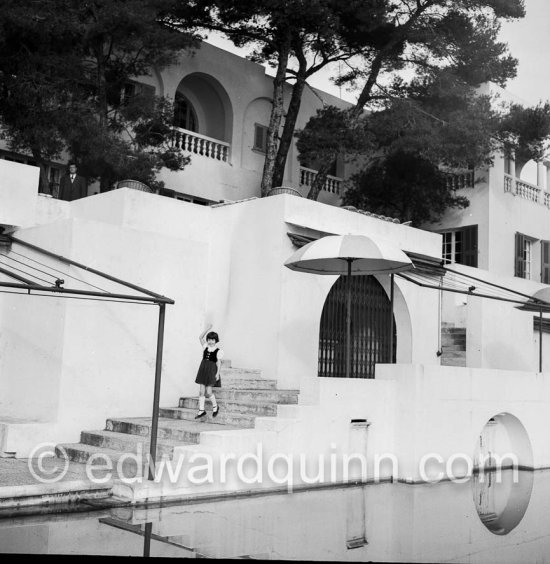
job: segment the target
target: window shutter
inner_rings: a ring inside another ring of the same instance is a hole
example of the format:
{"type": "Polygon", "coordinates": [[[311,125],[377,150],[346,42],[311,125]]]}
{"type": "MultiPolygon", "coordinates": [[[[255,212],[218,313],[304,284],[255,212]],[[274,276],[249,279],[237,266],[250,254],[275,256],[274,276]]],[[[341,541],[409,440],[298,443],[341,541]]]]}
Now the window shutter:
{"type": "Polygon", "coordinates": [[[267,142],[267,135],[268,129],[266,126],[255,124],[254,137],[254,143],[253,148],[259,151],[266,152],[267,146],[266,148],[267,142]]]}
{"type": "Polygon", "coordinates": [[[478,225],[466,227],[463,230],[463,264],[468,266],[477,267],[478,265],[478,225]]]}
{"type": "Polygon", "coordinates": [[[541,243],[541,282],[545,284],[550,284],[550,241],[546,241],[542,240],[541,243]]]}
{"type": "Polygon", "coordinates": [[[524,255],[525,241],[525,237],[520,233],[515,233],[515,271],[514,275],[518,277],[525,278],[525,259],[524,255]]]}

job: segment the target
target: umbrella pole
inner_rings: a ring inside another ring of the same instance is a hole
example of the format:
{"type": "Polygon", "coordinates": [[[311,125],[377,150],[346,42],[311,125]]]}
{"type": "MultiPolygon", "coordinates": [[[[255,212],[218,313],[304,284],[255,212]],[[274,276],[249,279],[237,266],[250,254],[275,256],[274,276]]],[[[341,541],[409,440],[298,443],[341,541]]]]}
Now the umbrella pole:
{"type": "Polygon", "coordinates": [[[394,305],[394,274],[391,274],[390,277],[391,282],[390,289],[390,321],[389,328],[390,326],[389,351],[389,358],[388,362],[393,363],[394,334],[394,319],[393,315],[394,305]]]}
{"type": "Polygon", "coordinates": [[[539,314],[539,372],[543,373],[542,372],[542,349],[543,327],[543,310],[541,306],[539,314]]]}
{"type": "Polygon", "coordinates": [[[351,270],[353,259],[351,258],[347,258],[348,265],[347,284],[347,299],[346,322],[346,378],[350,378],[351,368],[351,270]]]}

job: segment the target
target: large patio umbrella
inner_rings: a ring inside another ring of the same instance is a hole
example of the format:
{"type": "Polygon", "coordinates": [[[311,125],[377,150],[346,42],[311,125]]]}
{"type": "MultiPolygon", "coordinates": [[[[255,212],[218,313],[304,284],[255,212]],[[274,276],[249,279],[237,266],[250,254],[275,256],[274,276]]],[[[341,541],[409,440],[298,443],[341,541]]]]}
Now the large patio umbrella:
{"type": "Polygon", "coordinates": [[[526,303],[520,306],[516,306],[517,309],[527,311],[539,312],[539,372],[542,372],[542,353],[543,315],[542,317],[543,312],[550,312],[550,287],[543,288],[534,293],[526,303]]]}
{"type": "MultiPolygon", "coordinates": [[[[391,274],[413,268],[412,262],[403,251],[384,241],[378,241],[370,237],[359,235],[332,235],[323,237],[306,245],[297,251],[285,262],[285,266],[295,271],[327,275],[347,275],[346,342],[346,378],[350,377],[351,355],[351,276],[367,274],[391,274]]],[[[393,340],[393,277],[392,275],[391,298],[392,303],[391,320],[391,335],[393,340]]],[[[393,347],[390,341],[390,352],[393,347]]]]}

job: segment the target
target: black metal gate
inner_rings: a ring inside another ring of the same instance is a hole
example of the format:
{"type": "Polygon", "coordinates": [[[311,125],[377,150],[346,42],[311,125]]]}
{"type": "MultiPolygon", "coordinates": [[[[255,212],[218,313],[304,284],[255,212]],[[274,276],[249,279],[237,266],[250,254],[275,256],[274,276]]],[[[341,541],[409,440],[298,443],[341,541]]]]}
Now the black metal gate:
{"type": "MultiPolygon", "coordinates": [[[[390,356],[390,327],[391,303],[380,283],[371,275],[353,275],[351,286],[351,378],[374,378],[375,363],[395,362],[396,331],[394,325],[393,349],[390,356]]],[[[341,276],[330,290],[323,308],[320,327],[318,377],[345,377],[346,365],[346,316],[347,276],[341,276]]]]}

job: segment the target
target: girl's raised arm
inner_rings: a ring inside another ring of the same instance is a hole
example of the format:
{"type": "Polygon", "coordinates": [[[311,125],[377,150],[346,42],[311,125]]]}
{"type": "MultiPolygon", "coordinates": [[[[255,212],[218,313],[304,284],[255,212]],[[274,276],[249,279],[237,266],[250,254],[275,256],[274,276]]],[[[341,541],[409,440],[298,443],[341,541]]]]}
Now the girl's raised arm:
{"type": "Polygon", "coordinates": [[[200,342],[203,347],[206,345],[206,335],[210,330],[212,328],[212,324],[209,324],[199,337],[200,342]]]}

